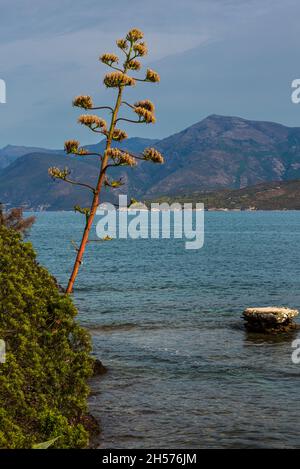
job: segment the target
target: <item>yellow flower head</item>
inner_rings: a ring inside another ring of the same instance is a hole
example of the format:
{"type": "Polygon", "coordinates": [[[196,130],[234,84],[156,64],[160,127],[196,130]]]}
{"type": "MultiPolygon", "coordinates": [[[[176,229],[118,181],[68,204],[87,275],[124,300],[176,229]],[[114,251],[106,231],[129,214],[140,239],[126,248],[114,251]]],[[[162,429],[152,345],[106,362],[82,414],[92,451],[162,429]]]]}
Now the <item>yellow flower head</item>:
{"type": "Polygon", "coordinates": [[[148,51],[148,50],[147,46],[145,42],[142,42],[134,44],[133,49],[136,54],[141,57],[147,55],[148,51]]]}
{"type": "Polygon", "coordinates": [[[158,82],[160,81],[160,77],[158,73],[150,69],[147,69],[146,80],[152,82],[158,82]]]}
{"type": "Polygon", "coordinates": [[[131,60],[126,64],[128,68],[128,69],[133,70],[140,70],[141,66],[141,63],[139,61],[135,60],[131,59],[133,60],[131,60]]]}
{"type": "Polygon", "coordinates": [[[78,119],[78,123],[82,124],[94,129],[97,128],[101,128],[102,130],[106,130],[106,122],[104,119],[100,118],[96,115],[81,115],[78,119]]]}
{"type": "Polygon", "coordinates": [[[120,141],[121,141],[127,138],[128,137],[127,133],[123,130],[115,128],[113,132],[113,137],[112,135],[113,140],[120,141]]]}
{"type": "Polygon", "coordinates": [[[136,82],[133,78],[121,72],[111,72],[113,73],[106,74],[104,79],[104,83],[107,87],[116,88],[122,86],[134,86],[136,82]]]}
{"type": "Polygon", "coordinates": [[[105,64],[110,65],[112,65],[114,63],[118,63],[119,59],[117,55],[108,53],[106,53],[99,57],[99,60],[105,64]]]}
{"type": "Polygon", "coordinates": [[[106,155],[114,160],[116,164],[123,165],[134,166],[136,165],[136,161],[134,157],[133,157],[127,153],[120,150],[116,148],[111,148],[106,150],[106,155]]]}
{"type": "Polygon", "coordinates": [[[116,42],[117,46],[121,49],[123,50],[127,50],[128,48],[128,41],[127,43],[126,39],[118,39],[116,42]]]}
{"type": "Polygon", "coordinates": [[[135,158],[130,155],[129,154],[124,152],[119,159],[119,164],[128,166],[132,167],[136,165],[137,164],[135,158]]]}
{"type": "Polygon", "coordinates": [[[164,159],[160,152],[153,148],[146,148],[143,152],[144,159],[147,160],[151,161],[154,163],[162,164],[164,163],[164,159]]]}
{"type": "Polygon", "coordinates": [[[144,35],[142,31],[136,28],[133,28],[127,33],[126,38],[128,41],[135,42],[143,38],[144,35]]]}
{"type": "Polygon", "coordinates": [[[82,95],[75,97],[73,101],[73,106],[82,108],[87,109],[91,109],[93,106],[93,102],[91,97],[89,96],[85,96],[82,95]]]}
{"type": "Polygon", "coordinates": [[[70,174],[70,170],[66,167],[63,169],[61,169],[57,167],[50,167],[48,170],[48,174],[54,179],[66,179],[69,174],[70,174]]]}
{"type": "Polygon", "coordinates": [[[65,152],[69,154],[72,153],[77,153],[79,148],[80,142],[76,140],[68,140],[70,141],[66,141],[64,145],[65,152]]]}
{"type": "Polygon", "coordinates": [[[146,109],[152,113],[154,113],[155,109],[155,107],[153,103],[149,100],[141,100],[143,101],[139,101],[134,104],[135,107],[141,107],[146,109]]]}
{"type": "Polygon", "coordinates": [[[108,157],[113,159],[118,158],[121,153],[121,151],[117,148],[110,148],[105,151],[107,152],[105,152],[108,157]]]}
{"type": "Polygon", "coordinates": [[[140,118],[146,123],[155,123],[156,121],[155,116],[149,111],[143,107],[135,107],[134,112],[139,115],[140,118]]]}

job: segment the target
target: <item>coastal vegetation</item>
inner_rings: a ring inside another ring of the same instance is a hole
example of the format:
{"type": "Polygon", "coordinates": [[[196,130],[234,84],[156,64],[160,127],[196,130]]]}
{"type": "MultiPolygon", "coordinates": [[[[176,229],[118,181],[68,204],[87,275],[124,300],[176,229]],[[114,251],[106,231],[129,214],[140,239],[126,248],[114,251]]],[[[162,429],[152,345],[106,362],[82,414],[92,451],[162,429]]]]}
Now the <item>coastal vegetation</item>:
{"type": "Polygon", "coordinates": [[[44,442],[53,441],[52,447],[67,448],[85,448],[89,442],[87,406],[87,398],[89,391],[87,380],[92,375],[93,361],[90,355],[91,347],[89,334],[75,321],[77,312],[70,297],[63,295],[58,284],[45,268],[38,264],[34,250],[29,242],[24,242],[20,233],[32,220],[20,220],[16,230],[10,225],[11,217],[6,214],[0,218],[0,339],[5,341],[6,354],[4,363],[0,363],[0,448],[31,448],[44,442]]]}
{"type": "Polygon", "coordinates": [[[35,221],[35,216],[32,215],[28,217],[24,218],[23,215],[23,208],[13,208],[9,210],[5,210],[4,206],[0,202],[0,226],[5,226],[10,229],[12,229],[18,232],[26,234],[31,227],[35,221]]]}

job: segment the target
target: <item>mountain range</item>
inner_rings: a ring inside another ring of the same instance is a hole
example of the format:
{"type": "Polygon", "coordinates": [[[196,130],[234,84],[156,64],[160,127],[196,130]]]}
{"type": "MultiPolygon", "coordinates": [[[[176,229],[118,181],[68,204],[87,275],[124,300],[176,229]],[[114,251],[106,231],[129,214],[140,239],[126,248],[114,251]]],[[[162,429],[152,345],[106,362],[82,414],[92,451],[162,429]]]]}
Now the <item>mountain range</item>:
{"type": "MultiPolygon", "coordinates": [[[[134,138],[127,139],[121,147],[133,153],[140,153],[146,146],[153,146],[163,153],[166,161],[163,166],[141,161],[137,168],[111,168],[110,174],[115,179],[121,178],[124,185],[118,189],[104,191],[102,200],[113,200],[119,192],[140,199],[153,199],[162,196],[182,195],[195,192],[212,191],[223,189],[240,189],[262,183],[276,181],[288,181],[300,179],[300,127],[288,127],[272,122],[251,121],[237,117],[212,115],[176,134],[161,140],[134,138]]],[[[98,158],[66,156],[62,150],[49,150],[45,149],[8,146],[0,151],[0,201],[11,206],[24,206],[32,209],[65,210],[72,209],[75,204],[89,205],[90,195],[85,188],[80,189],[62,182],[55,182],[50,179],[47,171],[49,166],[70,167],[73,179],[95,184],[99,163],[98,158]]],[[[104,141],[87,147],[91,150],[103,151],[104,141]]]]}

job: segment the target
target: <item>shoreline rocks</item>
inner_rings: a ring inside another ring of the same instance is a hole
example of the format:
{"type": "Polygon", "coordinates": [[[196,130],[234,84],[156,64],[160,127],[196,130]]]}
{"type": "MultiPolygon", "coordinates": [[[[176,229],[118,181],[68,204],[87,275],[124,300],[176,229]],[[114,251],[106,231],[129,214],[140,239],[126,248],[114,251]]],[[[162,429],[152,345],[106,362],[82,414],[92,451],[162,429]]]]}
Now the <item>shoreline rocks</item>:
{"type": "Polygon", "coordinates": [[[93,376],[97,376],[105,374],[108,370],[106,366],[104,366],[102,362],[98,359],[96,359],[98,358],[94,359],[93,370],[93,376]]]}
{"type": "Polygon", "coordinates": [[[245,321],[245,326],[248,331],[253,332],[271,333],[286,332],[297,328],[297,324],[294,323],[293,319],[299,314],[298,310],[284,307],[256,307],[245,309],[243,313],[243,317],[245,321]]]}

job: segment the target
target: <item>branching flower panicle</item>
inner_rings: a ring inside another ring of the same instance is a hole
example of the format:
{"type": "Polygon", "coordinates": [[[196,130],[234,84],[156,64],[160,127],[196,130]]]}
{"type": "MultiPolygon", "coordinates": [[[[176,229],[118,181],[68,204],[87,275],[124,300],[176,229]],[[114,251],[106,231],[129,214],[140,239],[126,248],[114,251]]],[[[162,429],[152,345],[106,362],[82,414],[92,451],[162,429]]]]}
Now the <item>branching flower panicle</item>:
{"type": "MultiPolygon", "coordinates": [[[[51,178],[64,180],[66,183],[88,189],[92,195],[91,203],[89,208],[83,208],[75,205],[75,210],[85,215],[86,222],[80,244],[76,248],[76,257],[66,290],[67,294],[71,293],[80,268],[85,250],[89,239],[89,235],[98,206],[102,201],[102,187],[119,188],[122,184],[122,180],[109,180],[109,171],[112,167],[123,166],[134,167],[137,163],[137,159],[157,163],[163,163],[164,159],[160,152],[153,148],[146,148],[143,153],[135,156],[128,151],[110,147],[115,142],[120,142],[127,138],[127,134],[124,130],[116,128],[116,124],[120,121],[150,124],[155,122],[155,108],[153,103],[147,99],[138,101],[133,105],[124,100],[123,95],[127,86],[133,86],[138,82],[147,82],[156,83],[160,81],[159,74],[151,69],[147,69],[145,78],[133,78],[131,71],[138,71],[142,68],[139,59],[147,55],[148,51],[147,46],[143,39],[144,33],[136,28],[132,28],[125,37],[117,40],[116,45],[124,54],[122,65],[115,65],[120,64],[119,57],[113,53],[105,53],[98,57],[100,61],[111,68],[111,73],[106,74],[103,81],[106,88],[116,88],[116,98],[113,106],[94,106],[91,96],[81,95],[74,98],[73,105],[79,108],[96,112],[100,109],[110,111],[111,115],[108,123],[98,115],[83,114],[79,116],[78,123],[87,126],[90,130],[104,135],[106,140],[104,153],[93,150],[89,151],[84,148],[80,147],[80,142],[76,140],[69,140],[65,142],[65,153],[79,156],[84,155],[95,156],[100,160],[95,184],[74,179],[70,176],[70,170],[66,168],[62,169],[55,167],[48,168],[51,178]],[[130,108],[138,116],[133,119],[120,116],[120,112],[122,104],[130,108]]],[[[91,180],[93,180],[95,166],[91,166],[91,180]]]]}

